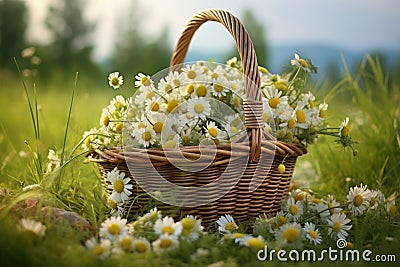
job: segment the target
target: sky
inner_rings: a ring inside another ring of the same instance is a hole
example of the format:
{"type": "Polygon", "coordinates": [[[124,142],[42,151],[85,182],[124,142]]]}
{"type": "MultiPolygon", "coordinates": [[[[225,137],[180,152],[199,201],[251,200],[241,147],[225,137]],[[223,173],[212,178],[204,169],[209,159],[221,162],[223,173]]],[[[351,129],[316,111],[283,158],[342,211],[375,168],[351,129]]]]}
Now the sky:
{"type": "MultiPolygon", "coordinates": [[[[109,57],[121,22],[121,18],[129,16],[129,10],[134,8],[139,17],[139,22],[147,38],[156,38],[165,27],[169,28],[170,44],[174,45],[187,21],[192,15],[205,8],[224,8],[240,18],[245,9],[252,10],[257,19],[265,25],[266,35],[270,44],[276,45],[283,44],[298,44],[313,43],[336,46],[344,49],[358,51],[381,50],[400,50],[400,0],[259,0],[158,0],[87,0],[84,12],[87,19],[96,23],[96,30],[94,34],[96,58],[109,57]]],[[[207,23],[200,28],[192,41],[190,49],[203,50],[215,50],[229,49],[233,42],[227,32],[222,26],[211,23],[207,23]]],[[[27,5],[31,8],[31,13],[28,34],[30,41],[48,42],[50,37],[43,24],[46,14],[48,3],[54,0],[26,0],[27,5]]]]}

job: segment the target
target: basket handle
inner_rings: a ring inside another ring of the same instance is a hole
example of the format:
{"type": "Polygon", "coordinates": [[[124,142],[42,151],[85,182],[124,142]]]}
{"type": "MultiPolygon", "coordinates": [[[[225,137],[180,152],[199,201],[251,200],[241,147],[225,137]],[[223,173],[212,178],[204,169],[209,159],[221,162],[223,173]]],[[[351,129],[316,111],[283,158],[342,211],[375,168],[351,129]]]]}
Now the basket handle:
{"type": "Polygon", "coordinates": [[[227,11],[219,9],[205,9],[192,17],[186,25],[175,47],[170,63],[170,70],[175,70],[179,69],[184,61],[191,39],[198,28],[204,23],[208,21],[215,21],[221,23],[228,30],[235,41],[242,62],[245,82],[245,98],[243,101],[245,116],[245,125],[250,143],[250,152],[249,161],[254,162],[258,161],[260,156],[261,151],[263,112],[263,105],[260,87],[260,77],[258,67],[257,59],[253,44],[247,32],[239,19],[227,11]]]}

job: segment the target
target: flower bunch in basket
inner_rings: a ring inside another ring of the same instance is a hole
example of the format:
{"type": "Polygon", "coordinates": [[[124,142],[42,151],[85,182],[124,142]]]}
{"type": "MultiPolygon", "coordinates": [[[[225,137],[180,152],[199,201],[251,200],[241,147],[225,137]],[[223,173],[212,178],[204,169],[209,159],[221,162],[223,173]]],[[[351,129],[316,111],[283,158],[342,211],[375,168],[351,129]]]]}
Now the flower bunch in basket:
{"type": "MultiPolygon", "coordinates": [[[[138,148],[171,148],[186,146],[208,145],[230,143],[245,132],[243,106],[245,77],[242,72],[242,63],[233,57],[224,65],[211,62],[200,61],[184,65],[180,72],[176,71],[150,76],[140,73],[136,77],[135,85],[136,89],[134,96],[128,98],[118,95],[103,109],[100,119],[99,128],[94,128],[84,134],[84,148],[88,150],[104,149],[126,145],[138,148]]],[[[315,143],[321,134],[334,136],[340,144],[357,152],[353,147],[354,142],[349,134],[349,118],[345,119],[338,128],[329,128],[326,121],[328,105],[325,101],[316,98],[306,87],[307,78],[318,70],[309,59],[303,59],[296,53],[291,62],[291,67],[287,72],[280,74],[272,74],[265,68],[259,66],[263,107],[263,129],[275,136],[277,140],[306,146],[315,143]]],[[[109,85],[116,89],[123,85],[123,77],[117,72],[109,74],[109,85]]]]}

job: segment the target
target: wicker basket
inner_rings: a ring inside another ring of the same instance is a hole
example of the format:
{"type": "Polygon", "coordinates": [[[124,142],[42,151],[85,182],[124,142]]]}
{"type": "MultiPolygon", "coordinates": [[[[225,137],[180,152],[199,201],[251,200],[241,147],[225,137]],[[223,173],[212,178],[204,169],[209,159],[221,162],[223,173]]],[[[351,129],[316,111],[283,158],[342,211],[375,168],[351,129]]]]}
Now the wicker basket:
{"type": "Polygon", "coordinates": [[[183,62],[192,37],[195,32],[205,21],[216,21],[225,26],[235,40],[243,65],[245,79],[245,97],[243,101],[245,116],[245,125],[247,132],[230,144],[222,144],[210,147],[204,146],[189,146],[172,149],[151,148],[147,149],[134,148],[126,149],[118,148],[101,151],[94,151],[91,156],[91,160],[98,163],[106,189],[106,173],[116,167],[130,177],[132,172],[136,174],[131,181],[133,185],[132,194],[126,206],[128,220],[147,206],[152,199],[145,187],[156,188],[164,194],[174,199],[175,205],[161,203],[157,205],[164,213],[177,217],[189,214],[200,217],[205,225],[215,221],[222,215],[229,213],[238,221],[243,221],[263,213],[268,214],[276,212],[287,192],[294,169],[297,157],[306,153],[306,147],[277,141],[268,133],[261,128],[263,107],[260,88],[260,79],[257,60],[253,45],[245,29],[238,19],[227,11],[215,9],[208,9],[198,13],[188,22],[177,43],[170,64],[170,70],[179,70],[183,62]],[[183,166],[189,163],[202,171],[194,172],[180,167],[179,162],[183,166]],[[167,185],[179,186],[184,192],[171,192],[167,185]],[[281,174],[278,170],[278,166],[283,162],[287,170],[281,174]],[[205,202],[213,200],[205,205],[190,205],[197,200],[205,202]],[[161,182],[160,175],[165,179],[161,182]]]}

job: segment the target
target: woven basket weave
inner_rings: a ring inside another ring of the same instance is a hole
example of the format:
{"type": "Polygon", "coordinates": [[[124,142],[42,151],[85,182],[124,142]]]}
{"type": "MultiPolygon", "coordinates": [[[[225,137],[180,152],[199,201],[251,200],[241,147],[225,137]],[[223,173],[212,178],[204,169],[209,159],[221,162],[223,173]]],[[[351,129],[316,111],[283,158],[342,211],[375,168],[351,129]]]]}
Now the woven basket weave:
{"type": "MultiPolygon", "coordinates": [[[[168,193],[160,181],[160,176],[172,184],[185,189],[185,194],[177,196],[174,203],[184,203],[177,208],[163,203],[156,205],[166,214],[178,217],[190,214],[200,217],[205,225],[215,221],[222,215],[229,213],[238,221],[243,221],[263,213],[268,214],[276,212],[287,192],[294,169],[297,157],[306,153],[306,148],[302,146],[280,142],[262,129],[262,120],[263,104],[260,88],[260,79],[257,60],[253,45],[245,29],[238,19],[227,11],[216,9],[208,9],[198,13],[188,22],[177,43],[170,64],[170,70],[179,71],[187,52],[192,37],[195,32],[204,22],[213,21],[221,23],[230,33],[234,39],[241,58],[245,80],[245,97],[243,101],[245,117],[245,125],[247,132],[230,144],[222,144],[214,146],[189,146],[172,149],[152,148],[148,149],[132,148],[127,149],[117,148],[100,151],[94,151],[91,156],[91,160],[99,165],[105,188],[107,188],[107,172],[112,170],[116,167],[130,177],[133,170],[135,175],[131,181],[133,185],[132,194],[128,202],[125,206],[128,219],[148,205],[153,198],[143,190],[139,181],[143,181],[152,188],[157,188],[164,193],[168,193]],[[179,163],[184,164],[189,161],[191,167],[201,168],[201,171],[195,172],[180,167],[179,163]],[[205,202],[210,199],[214,199],[210,203],[194,206],[189,205],[194,200],[199,200],[205,202]],[[287,170],[281,174],[278,170],[278,166],[283,162],[287,170]],[[252,187],[255,182],[258,186],[252,187]]],[[[170,197],[174,197],[174,192],[170,192],[170,197]]],[[[107,194],[111,193],[108,188],[107,194]]]]}

